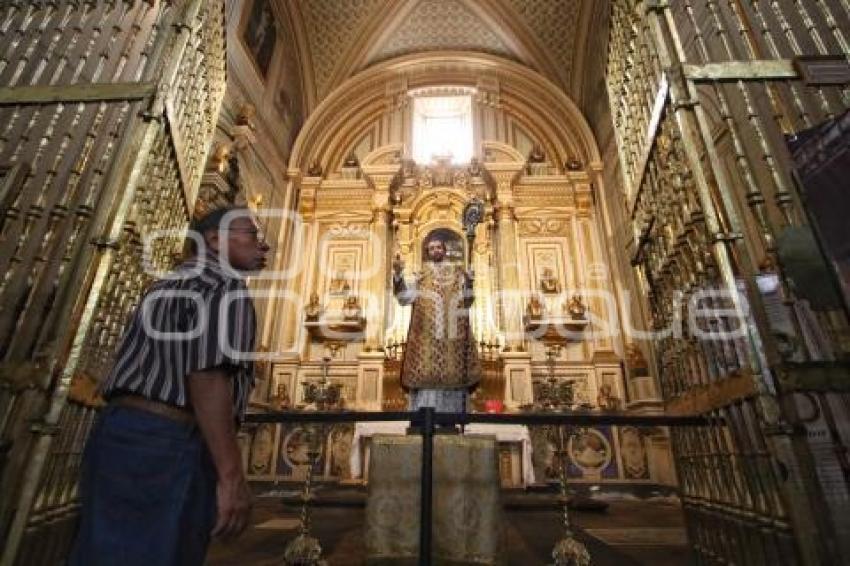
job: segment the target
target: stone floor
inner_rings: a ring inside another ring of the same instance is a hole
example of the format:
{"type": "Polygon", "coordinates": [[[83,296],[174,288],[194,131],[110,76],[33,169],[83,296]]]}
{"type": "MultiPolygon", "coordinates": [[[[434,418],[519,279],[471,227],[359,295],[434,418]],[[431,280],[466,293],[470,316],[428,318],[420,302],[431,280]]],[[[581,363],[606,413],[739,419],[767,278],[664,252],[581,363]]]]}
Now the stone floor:
{"type": "MultiPolygon", "coordinates": [[[[668,500],[626,500],[611,500],[605,511],[573,510],[571,515],[581,540],[586,544],[591,554],[594,566],[651,564],[655,566],[685,566],[691,563],[686,541],[681,508],[668,500]]],[[[294,492],[279,492],[257,496],[251,527],[238,540],[228,543],[213,543],[207,563],[212,566],[263,566],[280,565],[286,544],[296,533],[300,509],[294,492]]],[[[507,565],[531,565],[551,563],[550,555],[552,547],[560,536],[560,513],[549,496],[514,491],[504,496],[505,506],[507,565]]],[[[320,540],[329,566],[363,564],[363,524],[365,513],[365,493],[357,490],[320,491],[312,511],[313,533],[320,540]]]]}

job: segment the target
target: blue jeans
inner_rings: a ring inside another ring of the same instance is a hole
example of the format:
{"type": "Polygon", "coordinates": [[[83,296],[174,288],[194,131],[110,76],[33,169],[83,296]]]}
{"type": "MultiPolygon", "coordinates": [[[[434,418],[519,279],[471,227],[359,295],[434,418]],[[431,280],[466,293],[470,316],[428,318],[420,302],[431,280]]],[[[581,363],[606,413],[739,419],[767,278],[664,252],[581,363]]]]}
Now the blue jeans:
{"type": "Polygon", "coordinates": [[[204,441],[196,427],[143,411],[126,407],[106,407],[92,431],[85,450],[80,486],[82,507],[78,535],[69,560],[69,566],[189,566],[203,563],[216,516],[216,477],[213,465],[204,441]]]}

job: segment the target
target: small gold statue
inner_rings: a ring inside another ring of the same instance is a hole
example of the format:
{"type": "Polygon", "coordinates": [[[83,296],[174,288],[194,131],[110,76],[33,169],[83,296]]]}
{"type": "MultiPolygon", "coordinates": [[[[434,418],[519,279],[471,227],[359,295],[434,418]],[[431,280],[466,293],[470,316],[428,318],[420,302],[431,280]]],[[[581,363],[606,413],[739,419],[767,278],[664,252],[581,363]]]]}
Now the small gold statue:
{"type": "Polygon", "coordinates": [[[357,320],[361,319],[362,309],[356,296],[352,295],[347,297],[344,303],[342,311],[344,320],[357,320]]]}
{"type": "Polygon", "coordinates": [[[542,148],[539,144],[534,144],[531,149],[528,155],[527,159],[528,163],[541,163],[545,162],[546,158],[545,153],[542,148]]]}
{"type": "Polygon", "coordinates": [[[545,310],[543,303],[537,295],[532,295],[527,304],[526,309],[526,317],[530,320],[539,320],[543,317],[545,310]]]}
{"type": "Polygon", "coordinates": [[[308,320],[317,320],[321,314],[323,309],[319,301],[319,297],[317,293],[313,292],[310,297],[310,301],[305,307],[304,311],[305,313],[305,318],[308,320]]]}
{"type": "Polygon", "coordinates": [[[565,306],[565,309],[573,320],[581,320],[585,318],[587,307],[583,303],[580,296],[574,295],[565,306]]]}
{"type": "Polygon", "coordinates": [[[354,168],[360,166],[359,160],[354,152],[350,152],[346,157],[343,163],[343,167],[348,168],[354,168]]]}
{"type": "Polygon", "coordinates": [[[605,383],[600,385],[597,397],[597,405],[599,409],[615,411],[620,409],[620,399],[613,394],[612,387],[609,383],[605,383]]]}
{"type": "Polygon", "coordinates": [[[276,393],[270,400],[274,406],[280,409],[285,409],[290,407],[291,401],[290,397],[288,393],[288,388],[285,383],[281,383],[277,385],[276,393]]]}
{"type": "Polygon", "coordinates": [[[236,119],[236,124],[240,126],[246,126],[253,130],[255,127],[254,121],[256,117],[257,111],[256,107],[250,103],[244,103],[239,107],[236,119]]]}

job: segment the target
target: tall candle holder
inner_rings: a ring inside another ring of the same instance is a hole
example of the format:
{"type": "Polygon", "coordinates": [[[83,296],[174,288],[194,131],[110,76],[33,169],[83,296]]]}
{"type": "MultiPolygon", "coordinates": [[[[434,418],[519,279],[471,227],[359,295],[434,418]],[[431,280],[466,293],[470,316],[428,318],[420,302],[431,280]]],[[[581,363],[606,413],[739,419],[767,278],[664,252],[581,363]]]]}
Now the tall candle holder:
{"type": "MultiPolygon", "coordinates": [[[[569,434],[566,425],[558,425],[554,428],[557,433],[557,445],[555,451],[559,472],[560,501],[562,510],[563,537],[554,544],[552,555],[554,566],[589,566],[591,562],[590,555],[585,545],[577,539],[571,525],[569,513],[568,464],[569,460],[569,434]]],[[[559,412],[572,409],[575,405],[573,383],[557,379],[555,373],[556,359],[564,346],[558,343],[548,343],[546,353],[546,359],[548,376],[544,379],[537,379],[534,383],[534,402],[533,406],[534,410],[559,412]]]]}
{"type": "Polygon", "coordinates": [[[558,433],[558,447],[555,452],[559,465],[560,500],[562,507],[562,525],[564,532],[563,537],[553,546],[552,555],[554,566],[590,566],[591,558],[586,546],[577,539],[571,525],[569,514],[569,494],[567,478],[568,454],[568,438],[565,425],[559,425],[557,429],[558,433]]]}
{"type": "MultiPolygon", "coordinates": [[[[310,510],[310,502],[313,498],[312,481],[315,467],[322,453],[322,444],[325,438],[325,425],[305,424],[307,454],[307,470],[301,496],[302,504],[299,522],[299,533],[296,538],[289,542],[284,552],[284,565],[289,566],[326,566],[326,562],[322,557],[322,548],[318,540],[310,534],[311,523],[310,510]]],[[[341,403],[341,384],[330,382],[329,373],[330,355],[322,358],[322,375],[318,381],[305,381],[301,383],[304,388],[304,401],[308,404],[314,404],[317,410],[326,410],[339,408],[341,403]]]]}
{"type": "Polygon", "coordinates": [[[315,466],[322,452],[321,444],[324,437],[324,427],[320,425],[311,425],[306,425],[308,467],[301,496],[302,504],[299,520],[299,533],[296,538],[289,542],[284,552],[284,565],[289,566],[327,566],[327,562],[322,557],[322,548],[317,538],[311,535],[310,501],[313,497],[312,490],[312,479],[315,466]]]}

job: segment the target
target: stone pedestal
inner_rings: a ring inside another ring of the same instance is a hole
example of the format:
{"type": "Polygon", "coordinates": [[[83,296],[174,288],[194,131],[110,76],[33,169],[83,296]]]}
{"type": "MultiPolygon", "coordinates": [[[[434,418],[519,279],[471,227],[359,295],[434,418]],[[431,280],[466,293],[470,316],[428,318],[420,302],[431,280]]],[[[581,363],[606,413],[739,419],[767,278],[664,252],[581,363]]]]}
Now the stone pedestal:
{"type": "MultiPolygon", "coordinates": [[[[499,494],[498,451],[495,437],[438,435],[434,443],[433,494],[433,556],[435,564],[500,564],[501,514],[499,494]]],[[[421,458],[421,436],[376,435],[372,443],[369,473],[370,477],[365,530],[368,564],[416,564],[419,539],[421,458]]]]}

